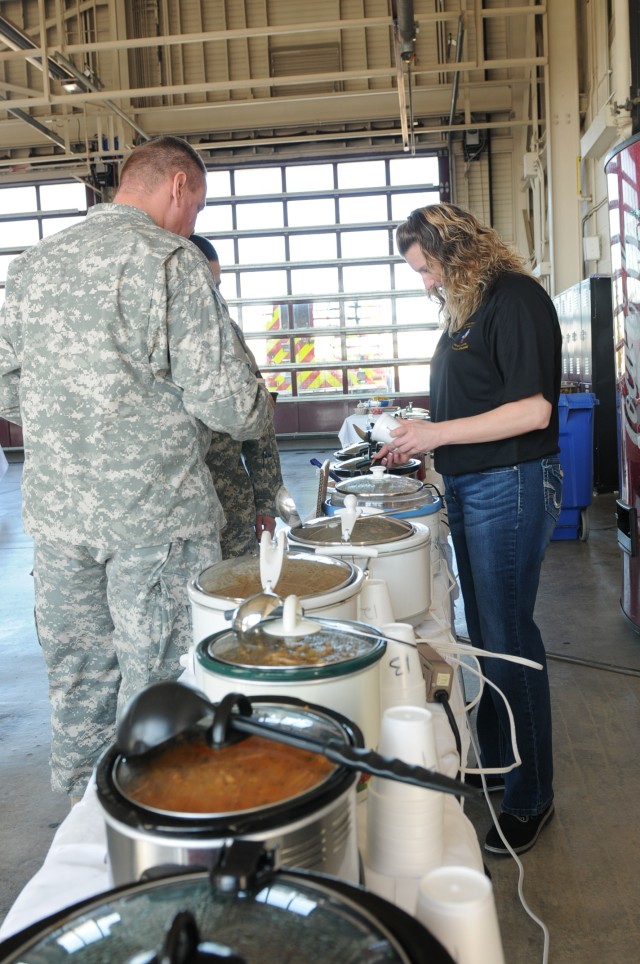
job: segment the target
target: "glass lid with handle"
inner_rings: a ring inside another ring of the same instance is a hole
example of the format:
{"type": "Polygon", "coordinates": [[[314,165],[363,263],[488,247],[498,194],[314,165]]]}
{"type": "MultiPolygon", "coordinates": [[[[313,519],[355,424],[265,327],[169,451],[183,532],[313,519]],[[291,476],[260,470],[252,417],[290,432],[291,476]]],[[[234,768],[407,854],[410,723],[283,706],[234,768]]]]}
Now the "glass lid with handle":
{"type": "Polygon", "coordinates": [[[354,886],[323,875],[274,869],[272,857],[254,842],[237,841],[223,851],[220,864],[210,872],[193,871],[134,884],[100,895],[36,925],[0,944],[0,958],[7,964],[55,964],[72,959],[77,964],[118,961],[122,964],[152,964],[156,962],[226,962],[230,964],[274,964],[292,960],[299,964],[315,964],[319,961],[339,961],[343,964],[412,964],[452,964],[451,958],[438,942],[419,922],[388,902],[354,886]]]}

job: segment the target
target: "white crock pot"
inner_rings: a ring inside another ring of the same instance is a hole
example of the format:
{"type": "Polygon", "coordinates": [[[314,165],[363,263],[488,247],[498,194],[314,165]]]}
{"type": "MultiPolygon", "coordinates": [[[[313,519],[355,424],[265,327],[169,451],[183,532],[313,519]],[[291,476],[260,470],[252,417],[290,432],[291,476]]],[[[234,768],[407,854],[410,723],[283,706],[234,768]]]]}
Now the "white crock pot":
{"type": "MultiPolygon", "coordinates": [[[[282,597],[294,594],[298,596],[306,615],[352,620],[358,619],[357,601],[364,577],[362,569],[347,560],[325,557],[311,558],[309,554],[297,551],[284,553],[281,575],[272,590],[282,597]]],[[[225,613],[230,613],[247,597],[262,591],[259,557],[255,556],[244,556],[217,563],[207,568],[188,583],[188,593],[191,604],[194,645],[214,633],[229,627],[230,619],[225,617],[225,613]]]]}
{"type": "Polygon", "coordinates": [[[343,540],[341,520],[337,517],[316,519],[304,525],[292,528],[288,533],[289,545],[321,553],[335,554],[348,559],[351,546],[357,552],[367,549],[376,551],[367,564],[369,577],[387,581],[396,621],[419,625],[428,615],[431,600],[430,547],[430,532],[428,526],[407,520],[375,515],[358,517],[347,543],[343,540]]]}
{"type": "MultiPolygon", "coordinates": [[[[228,693],[239,692],[251,697],[267,694],[292,697],[328,708],[354,721],[362,732],[367,746],[375,747],[378,741],[380,718],[380,663],[386,648],[386,641],[378,630],[363,623],[313,618],[305,623],[309,628],[307,632],[290,635],[275,618],[269,618],[244,632],[228,628],[199,642],[196,648],[194,672],[197,685],[212,702],[220,702],[228,693]],[[294,652],[297,647],[301,662],[294,652]]],[[[292,597],[285,599],[285,612],[292,597]]]]}
{"type": "Polygon", "coordinates": [[[441,556],[441,542],[447,538],[442,529],[443,501],[437,490],[414,478],[394,476],[386,472],[383,466],[374,466],[369,473],[338,483],[328,496],[322,508],[326,515],[333,516],[344,508],[345,498],[349,493],[356,496],[358,506],[362,507],[364,514],[375,514],[381,512],[385,515],[427,525],[430,531],[430,544],[431,594],[433,598],[433,580],[440,570],[441,556]]]}

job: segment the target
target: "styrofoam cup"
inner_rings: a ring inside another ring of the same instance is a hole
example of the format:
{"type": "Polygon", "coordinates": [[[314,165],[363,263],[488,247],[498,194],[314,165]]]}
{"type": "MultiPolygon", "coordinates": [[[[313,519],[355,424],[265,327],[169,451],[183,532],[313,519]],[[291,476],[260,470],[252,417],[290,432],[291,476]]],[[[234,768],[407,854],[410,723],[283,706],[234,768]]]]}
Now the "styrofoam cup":
{"type": "Polygon", "coordinates": [[[382,625],[393,622],[394,617],[393,607],[387,581],[382,579],[368,577],[363,580],[357,603],[359,620],[380,629],[382,625]]]}
{"type": "Polygon", "coordinates": [[[426,687],[419,656],[415,644],[415,635],[412,625],[405,623],[391,623],[382,625],[381,630],[387,639],[386,650],[380,662],[380,703],[381,715],[388,708],[401,705],[410,705],[423,706],[426,702],[426,687]]]}
{"type": "Polygon", "coordinates": [[[393,440],[391,433],[394,429],[398,428],[398,424],[396,419],[392,413],[382,413],[376,420],[371,431],[371,437],[374,441],[387,444],[391,444],[393,440]]]}
{"type": "Polygon", "coordinates": [[[392,706],[383,713],[381,721],[378,751],[383,756],[397,758],[409,763],[432,769],[438,765],[434,726],[431,712],[424,706],[409,706],[392,706]]]}
{"type": "Polygon", "coordinates": [[[504,964],[504,957],[492,886],[487,876],[476,869],[462,866],[447,866],[437,868],[427,873],[420,882],[417,901],[416,916],[441,943],[458,964],[504,964]]]}

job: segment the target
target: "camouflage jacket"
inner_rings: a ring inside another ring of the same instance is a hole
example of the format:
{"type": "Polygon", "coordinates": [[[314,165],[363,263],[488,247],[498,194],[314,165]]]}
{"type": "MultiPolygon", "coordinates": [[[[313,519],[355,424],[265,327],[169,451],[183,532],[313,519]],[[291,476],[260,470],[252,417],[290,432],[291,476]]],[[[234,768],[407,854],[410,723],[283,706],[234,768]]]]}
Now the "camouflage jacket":
{"type": "Polygon", "coordinates": [[[272,418],[269,403],[237,346],[226,306],[216,292],[208,262],[191,242],[156,226],[147,214],[129,205],[105,204],[92,208],[84,221],[37,244],[9,265],[5,303],[0,319],[0,415],[24,427],[23,511],[25,531],[45,539],[109,548],[146,546],[209,534],[223,516],[205,461],[212,430],[243,440],[260,436],[272,418]]]}
{"type": "MultiPolygon", "coordinates": [[[[276,516],[275,497],[283,482],[279,454],[273,421],[271,419],[261,438],[240,442],[225,434],[213,433],[207,457],[207,463],[211,472],[215,488],[225,513],[227,525],[221,537],[224,558],[259,549],[255,531],[255,519],[257,515],[276,516]]],[[[247,344],[241,329],[232,318],[231,323],[238,340],[240,348],[245,354],[252,372],[259,378],[260,373],[254,356],[247,344]]]]}

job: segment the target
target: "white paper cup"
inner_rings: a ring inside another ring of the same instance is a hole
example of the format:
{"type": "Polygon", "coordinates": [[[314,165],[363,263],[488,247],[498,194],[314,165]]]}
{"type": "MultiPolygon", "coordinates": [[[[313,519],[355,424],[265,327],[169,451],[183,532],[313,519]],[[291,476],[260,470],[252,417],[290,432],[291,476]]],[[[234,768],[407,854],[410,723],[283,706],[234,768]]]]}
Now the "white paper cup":
{"type": "Polygon", "coordinates": [[[383,756],[398,758],[406,762],[432,769],[437,767],[438,763],[433,720],[430,710],[421,706],[396,706],[385,710],[381,722],[378,751],[383,756]]]}
{"type": "Polygon", "coordinates": [[[398,424],[396,418],[390,413],[382,413],[376,420],[371,431],[371,437],[374,441],[382,443],[389,444],[393,441],[391,431],[397,428],[398,424]]]}
{"type": "Polygon", "coordinates": [[[381,630],[387,638],[387,645],[385,653],[380,663],[380,707],[381,715],[388,708],[401,705],[410,705],[423,706],[426,702],[426,687],[419,656],[415,644],[415,635],[412,625],[404,623],[390,623],[382,626],[381,630]]]}
{"type": "Polygon", "coordinates": [[[408,808],[398,801],[370,789],[367,800],[366,851],[366,864],[377,873],[395,877],[421,877],[429,871],[441,865],[443,856],[443,794],[434,791],[422,790],[422,800],[411,801],[408,808]]]}
{"type": "Polygon", "coordinates": [[[393,622],[394,616],[392,603],[387,582],[383,579],[365,578],[362,583],[362,587],[357,602],[359,620],[380,629],[382,625],[393,622]]]}
{"type": "Polygon", "coordinates": [[[420,882],[417,901],[416,916],[441,943],[458,964],[504,964],[504,957],[491,881],[478,870],[461,866],[448,866],[435,869],[427,873],[420,882]]]}
{"type": "Polygon", "coordinates": [[[411,623],[399,622],[391,622],[385,624],[380,627],[385,636],[391,639],[400,640],[406,643],[415,644],[416,637],[414,628],[411,623]]]}

